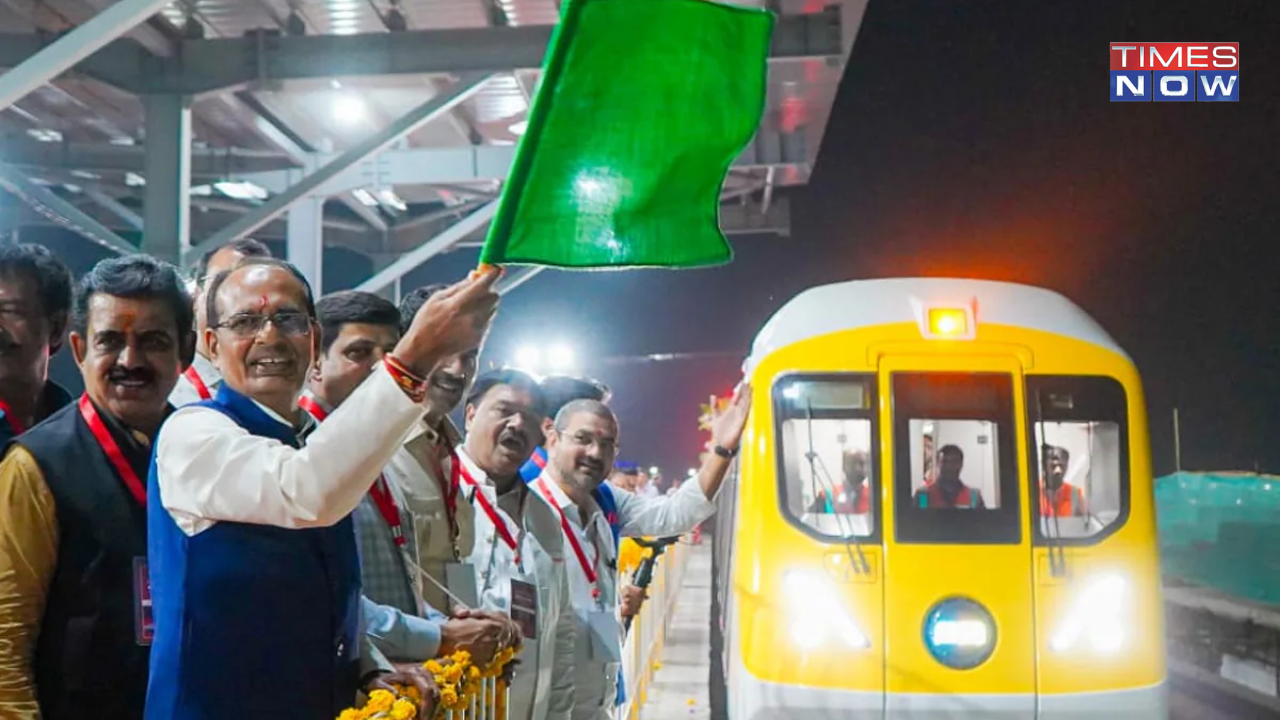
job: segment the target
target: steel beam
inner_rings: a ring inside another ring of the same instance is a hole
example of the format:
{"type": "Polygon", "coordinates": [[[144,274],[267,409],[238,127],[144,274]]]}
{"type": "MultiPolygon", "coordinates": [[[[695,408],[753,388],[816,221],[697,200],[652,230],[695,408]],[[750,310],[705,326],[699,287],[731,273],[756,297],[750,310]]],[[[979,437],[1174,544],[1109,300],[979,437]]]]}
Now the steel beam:
{"type": "Polygon", "coordinates": [[[0,111],[8,107],[33,90],[62,74],[144,21],[167,5],[170,0],[118,0],[114,4],[35,54],[10,71],[0,76],[0,111]]]}
{"type": "Polygon", "coordinates": [[[515,269],[498,281],[495,290],[500,296],[505,296],[520,286],[526,283],[546,269],[548,269],[544,266],[522,266],[515,269]]]}
{"type": "Polygon", "coordinates": [[[122,254],[130,254],[138,252],[137,248],[76,207],[47,188],[31,181],[15,168],[0,164],[0,186],[59,226],[72,231],[102,246],[122,254]]]}
{"type": "MultiPolygon", "coordinates": [[[[370,185],[425,184],[437,185],[466,184],[505,179],[514,156],[515,146],[484,146],[387,150],[372,159],[356,164],[315,190],[315,194],[331,196],[370,185]]],[[[0,146],[0,162],[23,168],[57,168],[98,172],[145,172],[144,151],[141,147],[40,142],[24,139],[6,139],[0,146]]],[[[191,153],[192,176],[204,180],[235,180],[251,182],[273,193],[283,193],[298,181],[300,162],[285,153],[237,148],[192,148],[191,153]]],[[[792,134],[765,132],[761,132],[735,161],[734,170],[764,169],[771,166],[790,166],[807,174],[806,145],[792,134]]],[[[795,184],[784,167],[780,167],[775,181],[780,185],[795,184]]],[[[330,153],[311,154],[319,164],[329,163],[340,156],[330,153]]]]}
{"type": "MultiPolygon", "coordinates": [[[[473,146],[457,148],[427,148],[389,151],[333,176],[326,183],[315,186],[312,192],[319,195],[330,196],[367,186],[426,185],[453,184],[506,179],[515,154],[515,146],[473,146]]],[[[805,166],[797,169],[806,177],[808,173],[803,144],[788,142],[782,135],[766,133],[758,137],[735,161],[734,168],[739,170],[762,169],[780,165],[805,166]]],[[[296,184],[296,171],[270,171],[268,172],[235,174],[234,179],[253,183],[273,193],[284,193],[296,184]]],[[[790,184],[788,173],[778,173],[779,184],[790,184]]]]}
{"type": "MultiPolygon", "coordinates": [[[[135,78],[133,86],[126,89],[136,93],[199,94],[244,86],[256,82],[372,76],[504,72],[541,69],[554,25],[531,25],[511,27],[468,28],[354,35],[287,35],[251,33],[243,37],[185,41],[172,61],[151,61],[149,71],[135,78]]],[[[780,61],[841,56],[840,14],[835,12],[779,17],[772,39],[771,58],[780,61]]]]}
{"type": "Polygon", "coordinates": [[[493,200],[437,235],[388,265],[369,279],[359,285],[355,289],[368,292],[378,292],[433,257],[449,250],[470,234],[487,226],[496,211],[498,202],[493,200]]]}
{"type": "Polygon", "coordinates": [[[287,227],[286,256],[289,261],[300,269],[311,285],[314,294],[318,297],[323,295],[323,199],[313,198],[305,198],[291,206],[288,211],[287,227]]]}
{"type": "Polygon", "coordinates": [[[145,96],[143,100],[145,112],[145,165],[144,230],[142,251],[178,265],[190,245],[191,125],[190,98],[178,96],[145,96]]]}
{"type": "Polygon", "coordinates": [[[472,95],[486,83],[490,74],[465,74],[448,90],[422,104],[383,130],[354,146],[262,205],[258,210],[245,216],[238,221],[191,249],[187,259],[192,259],[208,249],[215,248],[252,232],[285,211],[301,198],[314,195],[316,190],[357,164],[404,136],[443,114],[472,95]]]}
{"type": "Polygon", "coordinates": [[[101,207],[109,211],[136,231],[142,231],[144,227],[144,219],[130,208],[124,205],[104,191],[95,189],[85,189],[85,196],[101,207]]]}

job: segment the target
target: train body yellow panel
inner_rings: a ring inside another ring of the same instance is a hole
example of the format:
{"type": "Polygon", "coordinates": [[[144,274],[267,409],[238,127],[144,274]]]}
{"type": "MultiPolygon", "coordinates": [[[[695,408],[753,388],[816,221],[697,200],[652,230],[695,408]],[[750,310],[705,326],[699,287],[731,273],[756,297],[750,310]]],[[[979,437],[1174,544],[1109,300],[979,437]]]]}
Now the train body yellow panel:
{"type": "Polygon", "coordinates": [[[789,302],[763,330],[745,370],[756,394],[736,478],[722,492],[716,532],[713,684],[724,682],[715,714],[741,720],[795,717],[936,720],[960,718],[1166,720],[1163,616],[1144,398],[1135,366],[1105,333],[1065,298],[1036,288],[978,281],[921,279],[854,282],[814,289],[789,302]]]}

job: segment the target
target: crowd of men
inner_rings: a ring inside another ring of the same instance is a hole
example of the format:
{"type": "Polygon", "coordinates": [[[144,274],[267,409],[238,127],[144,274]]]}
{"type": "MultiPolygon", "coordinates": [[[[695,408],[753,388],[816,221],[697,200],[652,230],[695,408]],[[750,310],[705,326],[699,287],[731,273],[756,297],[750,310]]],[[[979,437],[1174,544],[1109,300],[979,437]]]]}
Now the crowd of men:
{"type": "Polygon", "coordinates": [[[519,650],[508,697],[511,720],[605,720],[619,704],[623,604],[633,611],[635,598],[617,597],[618,538],[685,534],[708,518],[747,421],[751,390],[744,386],[712,426],[712,447],[697,475],[666,495],[633,492],[605,481],[614,468],[621,434],[605,387],[583,378],[537,378],[513,368],[477,373],[477,356],[498,305],[496,269],[484,269],[453,285],[418,288],[396,305],[374,294],[345,290],[316,299],[303,274],[249,239],[211,251],[196,267],[192,292],[178,268],[142,254],[102,260],[78,282],[46,248],[32,244],[0,246],[0,430],[5,442],[0,468],[0,720],[331,720],[371,689],[412,684],[430,699],[433,685],[421,663],[465,649],[480,666],[508,647],[519,650]],[[66,342],[81,373],[85,394],[75,399],[48,378],[49,360],[66,342]],[[462,428],[449,418],[461,406],[462,428]]]}

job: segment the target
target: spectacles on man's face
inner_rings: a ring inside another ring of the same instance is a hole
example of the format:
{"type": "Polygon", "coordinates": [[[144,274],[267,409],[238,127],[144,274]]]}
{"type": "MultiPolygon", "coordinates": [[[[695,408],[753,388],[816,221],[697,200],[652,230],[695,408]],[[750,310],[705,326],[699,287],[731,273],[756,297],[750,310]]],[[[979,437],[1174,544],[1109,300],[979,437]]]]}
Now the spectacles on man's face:
{"type": "Polygon", "coordinates": [[[308,315],[291,310],[270,315],[264,315],[249,313],[239,313],[231,316],[214,326],[217,329],[225,329],[234,335],[241,338],[254,337],[261,333],[269,321],[283,334],[289,336],[302,336],[310,334],[312,327],[312,320],[308,315]]]}

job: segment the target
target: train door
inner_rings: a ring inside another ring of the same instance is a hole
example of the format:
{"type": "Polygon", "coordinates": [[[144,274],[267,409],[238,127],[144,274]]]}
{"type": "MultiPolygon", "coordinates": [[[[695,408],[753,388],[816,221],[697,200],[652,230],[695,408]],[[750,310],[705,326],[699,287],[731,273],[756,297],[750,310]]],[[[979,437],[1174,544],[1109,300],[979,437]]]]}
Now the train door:
{"type": "Polygon", "coordinates": [[[1033,610],[1033,558],[1024,520],[1019,421],[1022,404],[1022,368],[1012,357],[947,355],[922,357],[884,357],[880,363],[882,432],[883,479],[893,506],[885,520],[885,670],[887,719],[1034,718],[1036,710],[1036,643],[1033,610]]]}

